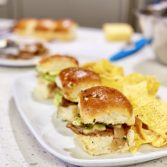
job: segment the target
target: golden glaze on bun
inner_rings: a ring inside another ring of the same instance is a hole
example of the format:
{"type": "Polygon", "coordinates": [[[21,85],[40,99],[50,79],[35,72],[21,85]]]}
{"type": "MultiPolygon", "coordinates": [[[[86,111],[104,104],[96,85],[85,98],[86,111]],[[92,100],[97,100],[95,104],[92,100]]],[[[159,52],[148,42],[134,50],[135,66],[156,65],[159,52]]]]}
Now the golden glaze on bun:
{"type": "Polygon", "coordinates": [[[55,29],[53,30],[60,32],[64,32],[62,31],[66,32],[70,30],[72,29],[70,28],[74,28],[72,27],[78,25],[73,21],[69,19],[65,19],[63,20],[58,20],[54,22],[55,24],[55,29]]]}
{"type": "Polygon", "coordinates": [[[41,31],[51,31],[55,29],[55,25],[54,20],[50,19],[40,19],[42,20],[38,20],[37,25],[36,23],[35,30],[38,31],[38,30],[41,31]]]}
{"type": "Polygon", "coordinates": [[[122,93],[115,89],[107,87],[101,86],[97,86],[81,91],[79,99],[80,115],[83,122],[83,123],[87,124],[91,124],[96,122],[100,122],[102,123],[115,125],[116,124],[124,124],[130,125],[134,124],[134,119],[132,106],[128,100],[122,93]]]}
{"type": "Polygon", "coordinates": [[[37,70],[42,73],[46,73],[47,72],[51,74],[57,74],[62,70],[69,67],[73,67],[78,66],[78,62],[74,57],[66,55],[55,55],[51,56],[47,56],[41,59],[38,64],[37,66],[37,70]]]}
{"type": "Polygon", "coordinates": [[[59,87],[59,84],[62,89],[64,94],[64,95],[67,99],[74,102],[78,102],[78,96],[81,90],[83,90],[91,87],[94,86],[100,85],[100,79],[99,75],[92,71],[84,69],[85,68],[75,67],[69,67],[71,68],[67,68],[61,71],[58,77],[57,84],[59,87]]]}
{"type": "Polygon", "coordinates": [[[52,19],[47,18],[41,19],[30,19],[26,18],[28,19],[22,19],[17,22],[16,23],[14,28],[13,29],[14,32],[20,35],[26,36],[30,36],[44,40],[56,40],[54,39],[67,41],[69,40],[73,40],[75,38],[76,34],[76,32],[77,24],[73,21],[69,19],[54,20],[52,19]]]}
{"type": "Polygon", "coordinates": [[[36,19],[26,18],[28,19],[23,19],[16,23],[16,24],[13,29],[14,32],[20,35],[25,35],[23,34],[27,35],[31,35],[33,33],[33,29],[34,29],[37,23],[37,20],[36,19]]]}

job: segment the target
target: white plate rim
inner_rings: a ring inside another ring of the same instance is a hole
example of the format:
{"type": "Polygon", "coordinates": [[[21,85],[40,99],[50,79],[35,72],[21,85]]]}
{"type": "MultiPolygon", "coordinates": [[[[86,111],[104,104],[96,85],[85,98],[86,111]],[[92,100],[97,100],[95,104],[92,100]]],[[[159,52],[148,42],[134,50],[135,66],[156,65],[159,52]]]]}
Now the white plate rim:
{"type": "MultiPolygon", "coordinates": [[[[16,104],[17,110],[22,118],[26,125],[39,143],[40,143],[41,146],[53,155],[62,160],[69,163],[74,165],[91,166],[114,166],[120,166],[136,164],[142,162],[144,162],[156,159],[167,156],[167,150],[159,150],[158,152],[154,152],[142,155],[143,154],[139,154],[136,156],[132,154],[132,156],[128,157],[122,157],[114,159],[79,159],[71,157],[68,157],[56,151],[46,144],[38,135],[36,131],[35,131],[22,110],[19,100],[17,96],[16,85],[18,80],[25,77],[32,75],[32,76],[35,75],[35,72],[27,72],[26,74],[18,76],[14,81],[11,88],[12,94],[13,97],[16,104]]],[[[163,87],[161,88],[166,89],[167,89],[167,88],[163,87]]]]}

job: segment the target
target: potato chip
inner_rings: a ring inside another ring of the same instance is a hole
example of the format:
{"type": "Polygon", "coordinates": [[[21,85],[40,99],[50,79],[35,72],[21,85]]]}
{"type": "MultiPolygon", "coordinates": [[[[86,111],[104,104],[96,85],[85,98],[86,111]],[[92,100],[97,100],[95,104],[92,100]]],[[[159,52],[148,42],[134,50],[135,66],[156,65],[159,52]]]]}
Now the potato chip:
{"type": "Polygon", "coordinates": [[[149,129],[148,128],[148,127],[143,124],[141,120],[137,118],[135,124],[132,128],[134,130],[135,134],[135,142],[134,146],[130,148],[131,153],[132,152],[136,152],[139,149],[142,144],[150,144],[155,147],[161,147],[167,144],[167,138],[164,137],[149,129]]]}
{"type": "Polygon", "coordinates": [[[124,84],[123,87],[123,91],[122,91],[125,96],[129,99],[132,104],[132,105],[135,110],[135,107],[143,106],[144,104],[148,104],[147,103],[150,99],[150,97],[148,93],[147,85],[146,81],[143,81],[143,82],[136,84],[132,85],[124,84]]]}
{"type": "Polygon", "coordinates": [[[93,71],[99,74],[107,77],[108,75],[108,77],[117,76],[123,76],[124,74],[123,68],[118,66],[116,66],[111,63],[107,60],[105,59],[103,59],[97,62],[93,62],[85,64],[81,67],[83,67],[93,71]]]}
{"type": "Polygon", "coordinates": [[[103,87],[104,86],[106,86],[118,89],[118,90],[122,90],[122,84],[124,72],[123,73],[123,68],[119,67],[114,65],[108,61],[104,59],[101,60],[101,61],[94,63],[95,62],[84,64],[83,67],[93,71],[99,74],[102,82],[103,87]]]}
{"type": "Polygon", "coordinates": [[[147,85],[148,93],[151,95],[155,95],[157,92],[160,85],[160,82],[153,76],[145,76],[141,74],[135,73],[133,73],[124,77],[124,82],[128,84],[136,84],[141,82],[146,81],[147,85]]]}
{"type": "Polygon", "coordinates": [[[149,129],[166,138],[167,138],[167,103],[161,101],[156,99],[157,98],[151,98],[151,100],[146,104],[142,106],[137,107],[133,110],[135,110],[136,117],[140,119],[143,123],[147,125],[149,129]]]}

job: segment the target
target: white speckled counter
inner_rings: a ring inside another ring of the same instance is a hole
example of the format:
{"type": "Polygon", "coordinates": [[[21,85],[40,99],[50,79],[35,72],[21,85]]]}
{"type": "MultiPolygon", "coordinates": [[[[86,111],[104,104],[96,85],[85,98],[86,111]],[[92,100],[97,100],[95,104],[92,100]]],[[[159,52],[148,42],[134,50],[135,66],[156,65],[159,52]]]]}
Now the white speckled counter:
{"type": "Polygon", "coordinates": [[[67,166],[66,163],[62,162],[54,157],[43,149],[41,147],[37,142],[36,140],[31,134],[20,117],[17,111],[13,100],[11,97],[10,86],[12,82],[12,81],[17,74],[23,73],[30,70],[31,69],[22,69],[24,68],[19,69],[5,68],[1,67],[3,68],[0,68],[0,74],[1,80],[0,85],[1,89],[0,94],[0,166],[3,167],[22,167],[33,166],[40,167],[45,166],[49,167],[53,166],[58,167],[62,167],[67,166]]]}
{"type": "MultiPolygon", "coordinates": [[[[0,167],[26,167],[30,166],[39,167],[70,167],[70,165],[65,163],[53,156],[42,148],[31,134],[18,114],[17,109],[13,100],[11,96],[10,85],[11,87],[12,82],[17,75],[33,70],[32,68],[12,68],[0,67],[0,167]]],[[[167,85],[167,81],[164,79],[167,73],[167,67],[159,65],[152,56],[152,51],[148,47],[133,57],[129,59],[119,63],[125,67],[127,66],[123,63],[127,61],[130,63],[134,62],[136,63],[133,67],[134,70],[144,73],[154,73],[161,80],[164,85],[167,85]],[[150,68],[147,68],[148,64],[150,68]]],[[[145,163],[132,166],[143,167],[167,167],[167,157],[145,163]]]]}

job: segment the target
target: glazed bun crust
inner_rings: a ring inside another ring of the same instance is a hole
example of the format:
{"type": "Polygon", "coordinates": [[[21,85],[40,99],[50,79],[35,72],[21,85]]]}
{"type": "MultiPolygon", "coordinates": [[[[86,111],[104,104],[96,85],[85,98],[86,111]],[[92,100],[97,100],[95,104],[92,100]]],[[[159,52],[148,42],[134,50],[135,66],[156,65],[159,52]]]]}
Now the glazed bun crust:
{"type": "Polygon", "coordinates": [[[61,83],[61,87],[63,91],[64,95],[67,99],[71,101],[78,102],[78,99],[80,91],[91,87],[94,86],[100,85],[100,79],[99,75],[92,71],[84,69],[85,68],[75,67],[69,67],[71,68],[67,68],[61,71],[59,75],[59,82],[61,83]]]}
{"type": "Polygon", "coordinates": [[[37,70],[40,72],[44,73],[48,72],[49,73],[55,73],[57,74],[62,70],[69,67],[73,67],[78,66],[78,62],[74,57],[66,55],[54,55],[52,56],[47,56],[41,59],[38,64],[37,66],[37,70]]]}
{"type": "Polygon", "coordinates": [[[36,26],[37,22],[37,20],[32,18],[26,18],[28,19],[23,19],[17,22],[15,26],[14,27],[14,31],[17,30],[25,30],[25,31],[30,28],[32,29],[36,26]]]}
{"type": "Polygon", "coordinates": [[[54,30],[55,27],[54,20],[50,19],[40,19],[42,20],[38,20],[37,25],[36,23],[35,30],[38,31],[38,30],[41,31],[50,31],[54,30]]]}
{"type": "Polygon", "coordinates": [[[73,85],[78,84],[81,82],[87,82],[92,81],[99,82],[100,78],[99,79],[99,75],[92,71],[88,70],[78,67],[69,67],[71,68],[67,68],[61,71],[59,75],[61,81],[63,86],[63,88],[69,88],[70,86],[69,82],[71,82],[73,85]]]}
{"type": "Polygon", "coordinates": [[[47,18],[41,19],[37,19],[25,18],[27,19],[22,19],[17,22],[16,23],[13,29],[14,32],[20,35],[25,36],[29,36],[41,39],[45,41],[56,40],[54,39],[58,40],[67,41],[72,40],[76,37],[76,33],[77,23],[69,19],[64,19],[56,20],[47,18]]]}
{"type": "Polygon", "coordinates": [[[78,25],[72,20],[68,19],[64,19],[62,20],[58,20],[54,22],[55,26],[55,27],[54,31],[59,32],[67,32],[73,30],[73,28],[74,28],[78,25]]]}
{"type": "Polygon", "coordinates": [[[129,125],[134,124],[134,119],[132,107],[131,103],[128,100],[122,93],[115,89],[107,87],[101,86],[97,86],[85,90],[80,93],[79,102],[80,111],[80,115],[82,120],[85,124],[98,122],[115,125],[116,124],[121,124],[125,123],[129,125]]]}
{"type": "Polygon", "coordinates": [[[17,22],[14,27],[13,30],[14,32],[20,35],[24,35],[28,36],[32,34],[35,26],[36,26],[37,22],[37,21],[36,19],[26,18],[28,19],[23,19],[17,22]]]}

